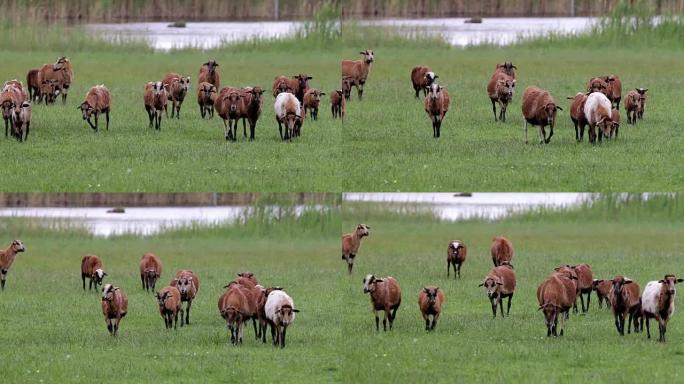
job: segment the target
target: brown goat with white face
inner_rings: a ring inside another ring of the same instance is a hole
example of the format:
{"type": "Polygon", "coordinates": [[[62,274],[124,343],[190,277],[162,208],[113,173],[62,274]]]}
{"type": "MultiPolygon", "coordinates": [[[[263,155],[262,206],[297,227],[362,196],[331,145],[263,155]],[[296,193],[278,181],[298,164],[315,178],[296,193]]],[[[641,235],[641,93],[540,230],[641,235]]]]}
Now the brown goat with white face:
{"type": "Polygon", "coordinates": [[[161,275],[162,271],[162,265],[161,261],[155,254],[151,253],[147,253],[142,256],[140,263],[140,274],[142,286],[142,289],[147,291],[151,290],[154,291],[156,282],[161,275]]]}
{"type": "Polygon", "coordinates": [[[448,244],[447,253],[447,277],[450,273],[450,266],[453,265],[454,273],[454,278],[460,278],[460,270],[462,265],[465,261],[467,256],[467,247],[462,241],[458,240],[453,240],[448,244]]]}
{"type": "Polygon", "coordinates": [[[426,97],[428,89],[434,82],[439,76],[432,71],[429,67],[423,66],[417,66],[412,69],[411,73],[411,77],[412,85],[414,89],[416,98],[419,98],[419,93],[421,89],[426,97]]]}
{"type": "Polygon", "coordinates": [[[512,265],[505,261],[501,265],[492,269],[479,286],[483,287],[486,294],[490,301],[494,318],[496,318],[497,308],[499,306],[501,313],[501,317],[504,317],[503,303],[503,299],[508,298],[507,309],[506,316],[510,316],[511,301],[516,287],[516,277],[512,265]]]}
{"type": "Polygon", "coordinates": [[[189,270],[182,270],[177,272],[176,276],[170,281],[170,286],[175,287],[180,291],[181,305],[184,301],[187,303],[185,311],[185,324],[189,324],[189,318],[191,306],[199,291],[200,283],[196,274],[189,270]]]}
{"type": "Polygon", "coordinates": [[[117,335],[121,319],[125,317],[127,313],[128,299],[126,294],[118,287],[116,287],[111,284],[107,284],[103,287],[102,294],[101,307],[109,333],[113,336],[117,335]]]}
{"type": "Polygon", "coordinates": [[[439,138],[441,135],[441,125],[447,112],[448,112],[450,104],[449,92],[443,87],[433,82],[429,87],[427,95],[424,101],[424,108],[432,123],[433,133],[433,138],[439,138]]]}
{"type": "Polygon", "coordinates": [[[26,249],[22,241],[17,239],[18,240],[13,240],[11,244],[4,250],[0,250],[0,289],[4,290],[7,274],[14,261],[17,254],[25,251],[26,249]]]}
{"type": "Polygon", "coordinates": [[[108,275],[103,269],[103,265],[101,260],[98,256],[94,255],[87,255],[82,258],[81,265],[81,274],[83,285],[83,289],[85,292],[85,279],[88,278],[89,280],[89,286],[88,290],[90,290],[94,287],[97,291],[98,285],[103,285],[103,278],[108,275]]]}
{"type": "Polygon", "coordinates": [[[438,287],[424,287],[419,294],[418,302],[421,313],[425,323],[425,331],[434,331],[437,321],[441,314],[444,301],[444,292],[438,287]],[[432,322],[430,322],[430,316],[432,316],[432,322]]]}
{"type": "Polygon", "coordinates": [[[13,114],[14,135],[19,142],[25,141],[28,136],[30,128],[32,113],[32,107],[30,101],[25,101],[16,107],[13,114]]]}
{"type": "Polygon", "coordinates": [[[522,112],[525,120],[524,125],[525,139],[525,143],[528,143],[527,128],[528,124],[539,126],[540,144],[549,143],[552,136],[556,118],[556,114],[558,110],[564,110],[556,104],[554,98],[549,92],[534,86],[527,87],[523,94],[522,112]],[[548,124],[550,131],[547,138],[545,128],[548,124]]]}
{"type": "Polygon", "coordinates": [[[392,330],[393,324],[396,317],[396,313],[401,303],[401,290],[396,280],[392,277],[378,278],[371,274],[367,274],[363,281],[364,285],[363,292],[369,294],[375,317],[376,331],[379,331],[379,317],[377,311],[381,310],[384,311],[383,326],[384,331],[387,331],[387,322],[389,319],[389,329],[392,330]]]}
{"type": "Polygon", "coordinates": [[[352,272],[354,260],[357,254],[361,244],[361,240],[365,237],[369,236],[370,227],[365,224],[358,224],[354,232],[342,235],[342,259],[347,262],[348,272],[350,275],[352,272]]]}
{"type": "Polygon", "coordinates": [[[149,126],[151,129],[154,123],[155,130],[160,130],[161,126],[162,113],[166,108],[168,96],[168,85],[161,82],[150,82],[146,84],[144,91],[144,100],[145,108],[148,114],[149,120],[149,126]]]}
{"type": "MultiPolygon", "coordinates": [[[[374,62],[374,51],[368,49],[359,53],[363,56],[363,60],[342,60],[341,65],[342,80],[346,78],[350,80],[350,85],[356,86],[359,99],[361,101],[364,89],[364,87],[366,82],[373,62],[374,62]]],[[[346,97],[348,101],[350,97],[346,97]]]]}

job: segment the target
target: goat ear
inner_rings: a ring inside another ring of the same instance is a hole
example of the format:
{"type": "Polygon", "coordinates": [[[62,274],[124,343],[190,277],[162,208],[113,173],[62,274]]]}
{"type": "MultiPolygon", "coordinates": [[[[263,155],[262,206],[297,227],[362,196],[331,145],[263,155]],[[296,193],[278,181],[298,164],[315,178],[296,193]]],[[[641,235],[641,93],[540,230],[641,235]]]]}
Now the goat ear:
{"type": "Polygon", "coordinates": [[[297,309],[293,309],[292,311],[297,313],[301,312],[297,309]]]}
{"type": "Polygon", "coordinates": [[[554,267],[554,271],[559,271],[560,267],[556,267],[555,269],[554,267]]]}
{"type": "Polygon", "coordinates": [[[517,66],[513,65],[511,66],[512,68],[517,70],[517,66]]]}
{"type": "Polygon", "coordinates": [[[665,283],[665,282],[666,281],[662,280],[657,281],[662,284],[665,283]]]}
{"type": "Polygon", "coordinates": [[[482,287],[484,285],[484,281],[482,284],[481,282],[478,286],[478,287],[482,287]]]}
{"type": "Polygon", "coordinates": [[[374,282],[382,282],[385,280],[381,279],[376,279],[378,278],[374,279],[374,282]]]}
{"type": "Polygon", "coordinates": [[[361,51],[359,52],[361,55],[365,55],[367,53],[365,51],[361,51]]]}
{"type": "Polygon", "coordinates": [[[684,279],[680,278],[679,278],[675,281],[678,283],[684,282],[684,279]]]}
{"type": "Polygon", "coordinates": [[[547,304],[543,304],[539,306],[538,309],[538,310],[542,310],[546,305],[547,304]]]}
{"type": "Polygon", "coordinates": [[[556,106],[557,111],[558,110],[561,110],[562,112],[563,108],[559,106],[556,106]]]}
{"type": "Polygon", "coordinates": [[[323,96],[327,94],[325,92],[321,92],[320,95],[321,96],[323,96]]]}
{"type": "Polygon", "coordinates": [[[434,76],[434,80],[435,79],[439,78],[439,75],[435,74],[434,76]]]}
{"type": "Polygon", "coordinates": [[[496,284],[501,286],[502,285],[504,284],[502,283],[497,281],[496,284]]]}
{"type": "Polygon", "coordinates": [[[630,284],[634,282],[631,280],[625,280],[623,284],[630,284]]]}
{"type": "Polygon", "coordinates": [[[103,277],[109,275],[105,272],[103,272],[103,277]]]}
{"type": "Polygon", "coordinates": [[[314,78],[311,76],[307,76],[307,80],[310,80],[314,78]]]}

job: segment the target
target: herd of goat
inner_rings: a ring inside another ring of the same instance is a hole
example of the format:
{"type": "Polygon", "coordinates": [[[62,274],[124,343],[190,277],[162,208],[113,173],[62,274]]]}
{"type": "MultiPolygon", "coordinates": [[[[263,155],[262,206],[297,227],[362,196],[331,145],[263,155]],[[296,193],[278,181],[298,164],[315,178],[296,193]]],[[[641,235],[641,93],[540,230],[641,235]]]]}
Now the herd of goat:
{"type": "MultiPolygon", "coordinates": [[[[642,293],[638,283],[624,276],[617,276],[610,280],[594,279],[591,267],[586,264],[558,266],[537,288],[538,310],[543,311],[548,336],[563,336],[564,326],[572,308],[577,313],[577,299],[580,298],[582,313],[589,310],[592,290],[597,294],[600,308],[604,301],[612,309],[618,334],[625,335],[625,321],[630,334],[632,324],[635,332],[642,332],[645,318],[647,335],[650,339],[650,319],[655,318],[659,326],[659,341],[664,342],[668,323],[674,311],[675,285],[684,281],[672,275],[665,275],[663,279],[648,282],[642,293]]],[[[287,328],[292,324],[298,311],[291,297],[280,287],[266,288],[258,283],[252,272],[241,272],[236,279],[228,283],[218,301],[218,309],[230,332],[231,344],[242,344],[244,324],[252,320],[256,338],[266,344],[266,331],[270,325],[273,344],[284,348],[287,328]]],[[[199,291],[200,281],[197,275],[189,270],[179,270],[167,286],[156,292],[156,284],[162,274],[162,261],[154,253],[146,253],[141,258],[139,268],[142,290],[154,292],[160,314],[167,329],[177,327],[179,316],[181,326],[190,324],[190,308],[199,291]]],[[[493,239],[490,249],[493,267],[480,284],[490,302],[494,319],[499,309],[502,317],[510,316],[511,303],[516,287],[516,276],[512,263],[514,251],[511,241],[499,235],[493,239]],[[507,309],[505,315],[503,302],[507,298],[507,309]]],[[[88,291],[103,284],[101,301],[102,312],[110,334],[116,337],[120,322],[128,313],[128,297],[120,287],[103,283],[106,273],[101,259],[93,254],[82,257],[80,269],[84,292],[89,279],[88,291]]],[[[380,331],[378,310],[384,312],[383,330],[391,329],[402,301],[401,288],[394,277],[379,277],[368,273],[363,280],[363,292],[369,294],[375,318],[376,331],[380,331]]],[[[445,292],[437,286],[426,286],[419,291],[418,305],[428,331],[435,330],[445,299],[445,292]]],[[[369,236],[371,227],[359,223],[354,232],[342,235],[342,259],[346,261],[350,275],[363,238],[369,236]]],[[[447,247],[447,278],[453,268],[454,278],[461,278],[461,269],[467,258],[467,245],[461,240],[451,240],[447,247]]],[[[18,253],[25,252],[26,248],[20,240],[15,240],[5,249],[0,251],[0,288],[4,291],[7,274],[18,253]]]]}
{"type": "MultiPolygon", "coordinates": [[[[31,102],[53,104],[61,93],[64,104],[73,78],[73,69],[70,60],[61,56],[57,61],[29,71],[27,75],[27,86],[15,79],[6,82],[0,92],[0,101],[7,138],[9,132],[21,142],[28,137],[32,111],[31,102]]],[[[249,139],[254,141],[256,124],[261,115],[264,89],[258,86],[240,88],[229,86],[221,88],[219,66],[215,60],[210,60],[201,66],[198,77],[197,100],[202,118],[213,118],[215,110],[224,121],[224,136],[227,141],[237,141],[238,122],[242,119],[243,135],[247,137],[246,122],[250,128],[249,139]]],[[[620,120],[619,106],[622,99],[622,83],[618,76],[611,74],[590,79],[585,91],[571,97],[570,116],[575,128],[575,137],[578,142],[583,140],[584,130],[588,127],[589,143],[618,136],[620,120]]],[[[326,93],[309,86],[309,82],[313,77],[307,74],[291,76],[276,76],[273,83],[274,110],[281,140],[291,140],[301,134],[301,129],[308,112],[311,119],[317,120],[321,99],[326,93]]],[[[149,118],[149,126],[160,130],[163,113],[168,117],[168,104],[171,103],[171,117],[180,118],[181,106],[190,89],[191,77],[169,72],[162,80],[146,83],[142,99],[149,118]]],[[[450,107],[449,92],[436,81],[440,77],[427,66],[417,66],[411,70],[411,80],[417,99],[422,89],[424,96],[424,109],[432,123],[434,138],[440,137],[442,123],[450,107]]],[[[332,118],[344,120],[346,102],[350,100],[352,87],[356,87],[360,101],[375,57],[373,50],[363,50],[361,60],[341,60],[341,87],[329,93],[332,118]]],[[[528,124],[539,127],[540,143],[549,143],[556,123],[556,112],[563,109],[558,105],[550,92],[531,85],[523,92],[522,109],[526,144],[528,124]]],[[[495,65],[495,71],[487,85],[487,93],[491,101],[495,121],[505,122],[507,108],[514,95],[517,67],[510,62],[495,65]]],[[[112,102],[111,92],[102,84],[91,88],[78,108],[91,128],[97,131],[99,115],[104,115],[108,131],[112,102]]],[[[643,118],[647,88],[636,88],[627,93],[624,104],[629,123],[634,124],[643,118]]]]}

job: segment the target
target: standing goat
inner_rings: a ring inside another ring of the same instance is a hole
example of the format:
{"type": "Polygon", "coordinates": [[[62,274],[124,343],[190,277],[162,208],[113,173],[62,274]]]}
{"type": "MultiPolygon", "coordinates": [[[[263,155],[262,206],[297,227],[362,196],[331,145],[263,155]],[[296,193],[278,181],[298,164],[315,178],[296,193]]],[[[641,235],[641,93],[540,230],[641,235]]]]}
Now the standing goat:
{"type": "Polygon", "coordinates": [[[549,143],[552,136],[556,118],[556,114],[558,110],[564,110],[559,106],[557,106],[553,97],[549,92],[534,86],[530,86],[524,91],[523,96],[522,112],[524,119],[524,123],[525,143],[528,144],[528,124],[539,126],[540,144],[549,143]],[[550,128],[549,137],[546,136],[545,127],[547,124],[550,128]]]}
{"type": "Polygon", "coordinates": [[[655,318],[659,326],[659,342],[666,342],[666,337],[667,325],[674,312],[675,308],[676,284],[684,282],[683,278],[677,278],[673,275],[665,275],[663,279],[658,281],[652,281],[647,284],[641,297],[642,313],[646,320],[647,335],[650,340],[650,319],[655,318]]]}
{"type": "Polygon", "coordinates": [[[180,291],[181,306],[183,302],[187,302],[185,313],[185,324],[189,324],[189,316],[192,303],[196,297],[199,290],[200,283],[198,278],[192,271],[186,270],[182,270],[176,273],[175,278],[171,281],[170,286],[175,287],[180,291]]]}
{"type": "Polygon", "coordinates": [[[448,92],[445,88],[435,83],[431,83],[429,90],[424,102],[425,111],[428,115],[432,122],[433,134],[433,138],[439,138],[441,133],[441,125],[445,116],[449,109],[450,104],[450,100],[448,92]]]}
{"type": "Polygon", "coordinates": [[[449,276],[450,270],[450,266],[453,265],[454,273],[454,278],[461,278],[460,270],[462,265],[465,261],[467,256],[467,247],[462,241],[458,240],[454,240],[449,243],[447,250],[447,276],[449,276]]]}
{"type": "Polygon", "coordinates": [[[341,65],[342,79],[348,78],[350,85],[356,86],[359,100],[361,100],[366,82],[373,62],[374,62],[374,52],[368,49],[359,53],[363,56],[363,60],[342,60],[341,65]]]}
{"type": "Polygon", "coordinates": [[[425,323],[425,331],[434,331],[436,323],[440,316],[442,311],[442,307],[444,300],[444,292],[438,287],[424,287],[419,294],[418,302],[421,313],[425,323]],[[430,324],[430,316],[432,316],[432,321],[430,324]]]}
{"type": "Polygon", "coordinates": [[[116,336],[118,332],[120,320],[125,317],[127,313],[128,299],[126,294],[118,287],[116,287],[111,284],[107,284],[103,287],[102,294],[102,298],[101,307],[109,333],[113,336],[116,336]]]}
{"type": "Polygon", "coordinates": [[[376,331],[379,331],[379,317],[377,311],[381,310],[384,311],[383,326],[383,330],[387,332],[387,322],[389,319],[389,329],[392,330],[394,320],[398,309],[401,303],[401,290],[396,280],[392,277],[378,278],[371,274],[367,274],[363,281],[364,285],[363,292],[369,294],[375,317],[376,331]]]}
{"type": "Polygon", "coordinates": [[[145,108],[148,114],[149,120],[149,128],[152,128],[153,124],[156,130],[160,130],[161,126],[162,113],[166,108],[169,91],[168,93],[168,85],[161,82],[150,82],[146,84],[144,92],[144,100],[145,108]]]}
{"type": "Polygon", "coordinates": [[[351,275],[353,267],[354,259],[361,245],[361,241],[364,237],[369,236],[369,231],[370,227],[364,224],[358,224],[354,232],[342,235],[342,259],[347,262],[348,272],[351,275]]]}
{"type": "Polygon", "coordinates": [[[21,240],[13,240],[9,247],[4,250],[0,250],[0,289],[4,290],[7,274],[14,261],[17,254],[25,251],[26,249],[24,245],[21,240]]]}
{"type": "Polygon", "coordinates": [[[109,113],[111,109],[111,92],[103,85],[98,85],[91,88],[87,94],[84,102],[77,108],[81,110],[83,120],[87,121],[91,128],[96,132],[98,131],[98,118],[100,113],[104,113],[106,118],[106,128],[108,131],[109,121],[109,113]],[[95,120],[94,126],[91,121],[92,116],[95,120]]]}
{"type": "Polygon", "coordinates": [[[151,290],[154,291],[156,282],[161,275],[162,271],[162,264],[159,258],[155,254],[151,253],[147,253],[142,256],[140,263],[140,276],[142,285],[142,289],[147,291],[151,290]]]}
{"type": "Polygon", "coordinates": [[[83,285],[83,289],[85,292],[85,279],[88,278],[89,280],[89,287],[88,289],[89,291],[94,287],[97,291],[98,285],[102,285],[103,279],[107,274],[103,269],[102,261],[98,256],[94,255],[87,255],[82,258],[81,265],[81,274],[83,285]]]}

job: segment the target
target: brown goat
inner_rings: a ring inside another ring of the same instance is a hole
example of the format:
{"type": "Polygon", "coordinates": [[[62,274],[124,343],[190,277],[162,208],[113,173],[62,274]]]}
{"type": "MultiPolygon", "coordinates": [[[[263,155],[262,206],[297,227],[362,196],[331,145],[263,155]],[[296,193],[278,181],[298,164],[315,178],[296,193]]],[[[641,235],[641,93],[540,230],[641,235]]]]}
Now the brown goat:
{"type": "Polygon", "coordinates": [[[619,334],[624,336],[625,317],[629,313],[628,328],[628,333],[631,333],[631,325],[634,324],[635,332],[639,332],[640,327],[638,320],[641,314],[640,299],[640,288],[638,284],[629,279],[622,276],[616,276],[612,281],[612,288],[610,294],[610,300],[611,306],[615,319],[615,325],[619,334]]]}
{"type": "Polygon", "coordinates": [[[31,101],[41,101],[40,96],[39,89],[41,84],[38,80],[38,75],[39,69],[30,69],[27,74],[27,87],[31,101]]]}
{"type": "Polygon", "coordinates": [[[361,241],[364,237],[369,236],[369,231],[370,227],[364,224],[358,224],[354,232],[345,234],[342,237],[342,259],[346,261],[348,265],[348,273],[351,274],[355,257],[360,247],[361,241]]]}
{"type": "Polygon", "coordinates": [[[607,91],[606,95],[612,103],[614,103],[616,108],[619,109],[621,98],[621,92],[622,86],[620,78],[616,75],[611,74],[603,77],[607,84],[607,91]]]}
{"type": "Polygon", "coordinates": [[[160,82],[150,82],[146,84],[144,91],[144,100],[145,108],[148,114],[149,120],[149,128],[152,128],[153,122],[156,130],[160,130],[161,126],[162,113],[166,108],[169,93],[167,84],[160,82]]]}
{"type": "Polygon", "coordinates": [[[614,108],[611,111],[611,118],[613,122],[612,126],[611,127],[610,137],[613,138],[617,138],[619,132],[620,118],[620,114],[618,109],[614,108]]]}
{"type": "MultiPolygon", "coordinates": [[[[593,273],[590,266],[587,264],[582,263],[571,267],[577,274],[578,287],[579,289],[579,295],[581,303],[582,308],[582,312],[588,312],[590,303],[591,294],[593,287],[593,273]],[[583,294],[587,295],[586,307],[585,307],[583,294]]],[[[575,312],[577,312],[577,309],[575,305],[575,312]]]]}
{"type": "Polygon", "coordinates": [[[255,140],[255,130],[257,122],[261,115],[262,110],[263,96],[264,91],[261,87],[255,86],[257,87],[247,87],[242,89],[241,92],[242,102],[240,106],[240,113],[243,123],[243,136],[246,136],[245,119],[250,124],[250,135],[249,140],[251,141],[255,140]]]}
{"type": "Polygon", "coordinates": [[[434,82],[439,76],[434,73],[429,67],[423,66],[417,66],[412,69],[411,74],[411,79],[412,83],[415,93],[415,97],[419,99],[419,94],[422,89],[425,97],[427,95],[428,89],[434,82]]]}
{"type": "Polygon", "coordinates": [[[107,276],[107,273],[103,271],[103,265],[101,260],[98,256],[94,255],[87,255],[82,258],[81,267],[81,274],[83,285],[83,289],[85,292],[85,281],[86,277],[89,278],[89,286],[88,290],[91,290],[94,286],[97,291],[98,285],[102,285],[104,276],[107,276]]]}
{"type": "Polygon", "coordinates": [[[572,290],[568,290],[568,285],[572,277],[568,277],[560,273],[554,273],[539,285],[537,291],[537,297],[539,305],[538,309],[543,311],[547,328],[547,336],[562,336],[564,333],[564,321],[569,310],[575,302],[576,296],[572,290]],[[558,322],[560,319],[560,332],[558,332],[558,322]]]}
{"type": "MultiPolygon", "coordinates": [[[[564,278],[563,282],[568,295],[574,297],[573,306],[571,307],[577,311],[577,298],[580,292],[579,283],[577,273],[572,267],[565,265],[567,266],[560,266],[554,269],[554,273],[559,275],[564,278]]],[[[569,317],[569,310],[566,313],[566,318],[569,317]]]]}
{"type": "Polygon", "coordinates": [[[182,270],[177,272],[176,276],[170,281],[170,286],[178,288],[180,293],[181,303],[185,302],[187,303],[185,311],[185,324],[189,324],[189,316],[192,303],[199,291],[200,283],[196,274],[189,270],[182,270]]]}
{"type": "Polygon", "coordinates": [[[215,107],[219,115],[224,121],[224,133],[226,141],[237,141],[237,137],[236,135],[238,122],[241,116],[241,110],[242,98],[240,89],[229,87],[221,89],[215,107]]]}
{"type": "Polygon", "coordinates": [[[516,80],[513,78],[502,72],[497,70],[492,76],[487,86],[487,92],[491,102],[494,116],[496,121],[500,120],[505,123],[507,106],[512,101],[516,80]],[[500,107],[499,117],[497,120],[496,105],[498,103],[500,107]]]}
{"type": "Polygon", "coordinates": [[[511,301],[516,287],[516,278],[512,265],[505,261],[504,261],[502,265],[493,268],[488,274],[479,286],[485,287],[484,288],[485,293],[490,301],[494,318],[496,318],[497,307],[499,307],[501,312],[501,317],[504,317],[503,304],[502,302],[504,298],[508,298],[507,309],[506,316],[510,316],[511,301]]]}
{"type": "Polygon", "coordinates": [[[5,249],[0,251],[0,289],[4,290],[7,274],[14,261],[17,254],[21,252],[25,252],[26,249],[24,245],[21,240],[13,240],[11,244],[5,249]]]}
{"type": "Polygon", "coordinates": [[[212,84],[207,82],[201,82],[198,87],[198,93],[197,97],[198,103],[200,109],[201,117],[203,118],[207,117],[212,118],[214,114],[214,107],[218,94],[216,87],[212,84]]]}
{"type": "Polygon", "coordinates": [[[375,317],[376,331],[379,331],[379,317],[377,311],[382,310],[385,314],[383,320],[383,329],[387,332],[387,322],[389,319],[389,329],[392,330],[393,324],[396,317],[396,313],[401,303],[401,290],[396,280],[392,277],[378,278],[371,274],[367,274],[363,280],[364,286],[364,293],[369,293],[372,306],[375,317]]]}
{"type": "Polygon", "coordinates": [[[645,106],[646,97],[645,93],[649,90],[642,88],[637,88],[628,92],[625,99],[625,109],[627,113],[628,121],[629,124],[636,124],[637,118],[642,120],[645,106]]]}
{"type": "Polygon", "coordinates": [[[217,69],[220,65],[214,60],[210,60],[201,66],[198,77],[198,83],[206,82],[215,85],[216,89],[220,89],[220,75],[217,69]]]}
{"type": "Polygon", "coordinates": [[[334,119],[339,117],[344,123],[344,117],[346,106],[346,100],[342,89],[339,90],[333,90],[330,94],[331,110],[333,118],[334,119]]]}
{"type": "Polygon", "coordinates": [[[539,133],[541,138],[540,144],[549,143],[552,136],[555,123],[557,110],[564,110],[559,106],[557,106],[553,97],[549,92],[533,86],[529,86],[524,92],[523,97],[522,111],[525,119],[524,127],[525,135],[525,143],[528,143],[527,128],[528,123],[532,125],[536,125],[540,127],[539,133]],[[546,137],[545,126],[550,125],[550,132],[548,137],[546,137]]]}
{"type": "Polygon", "coordinates": [[[57,80],[44,80],[39,86],[39,94],[38,96],[39,100],[44,101],[46,105],[52,104],[56,101],[57,91],[58,86],[57,85],[57,80]]]}
{"type": "Polygon", "coordinates": [[[511,62],[505,62],[503,63],[497,63],[495,68],[495,72],[497,72],[505,74],[513,79],[516,79],[516,73],[517,67],[511,62]]]}
{"type": "Polygon", "coordinates": [[[595,77],[590,79],[587,85],[587,94],[589,94],[595,92],[600,92],[604,94],[605,95],[607,95],[608,91],[608,83],[601,77],[595,77]]]}
{"type": "Polygon", "coordinates": [[[351,95],[351,90],[353,83],[353,79],[349,77],[343,77],[342,80],[341,85],[341,89],[343,93],[345,100],[345,101],[350,99],[351,95]]]}
{"type": "Polygon", "coordinates": [[[61,57],[53,64],[44,64],[39,70],[37,77],[37,83],[41,84],[46,80],[55,80],[57,88],[62,96],[63,103],[66,103],[67,96],[73,77],[73,71],[70,60],[65,57],[61,57]]]}
{"type": "Polygon", "coordinates": [[[453,240],[449,242],[447,250],[447,277],[450,273],[450,266],[453,265],[454,273],[454,278],[460,278],[460,270],[462,265],[465,261],[467,256],[467,247],[462,241],[458,240],[453,240]]]}
{"type": "Polygon", "coordinates": [[[356,86],[359,99],[361,101],[363,93],[364,87],[367,80],[372,64],[374,61],[374,52],[368,49],[359,53],[363,56],[363,60],[342,60],[341,67],[342,79],[348,78],[350,85],[356,86]]]}
{"type": "Polygon", "coordinates": [[[603,303],[604,299],[606,303],[606,308],[610,308],[610,295],[612,287],[612,280],[594,279],[592,285],[593,290],[595,291],[598,298],[599,304],[599,308],[602,308],[603,303]]]}
{"type": "Polygon", "coordinates": [[[431,120],[433,131],[433,138],[439,138],[441,134],[441,125],[445,116],[449,109],[450,103],[449,93],[446,89],[435,83],[430,86],[427,96],[425,97],[424,104],[425,111],[431,120]]]}
{"type": "Polygon", "coordinates": [[[21,90],[13,85],[6,85],[0,91],[0,109],[2,109],[2,114],[5,125],[5,129],[6,137],[8,137],[11,129],[12,136],[14,134],[13,113],[17,106],[21,105],[25,101],[21,90]]]}
{"type": "Polygon", "coordinates": [[[160,314],[164,320],[166,329],[177,328],[179,311],[180,312],[181,322],[181,328],[184,324],[183,311],[181,304],[181,296],[180,292],[176,287],[168,286],[155,294],[159,308],[160,314]]]}
{"type": "Polygon", "coordinates": [[[425,331],[434,331],[437,321],[440,317],[444,300],[444,292],[438,287],[434,287],[425,287],[420,291],[418,301],[422,316],[425,322],[425,331]],[[430,324],[430,316],[432,316],[432,321],[430,324]]]}
{"type": "Polygon", "coordinates": [[[258,309],[258,301],[262,290],[258,284],[257,280],[253,273],[249,272],[242,272],[237,274],[238,278],[232,281],[223,288],[229,288],[233,285],[238,284],[244,288],[247,299],[247,305],[249,308],[249,312],[244,314],[243,320],[248,321],[251,317],[256,337],[258,339],[260,335],[260,328],[257,328],[257,321],[259,320],[258,309]]]}
{"type": "Polygon", "coordinates": [[[126,294],[118,287],[116,287],[111,284],[107,284],[103,287],[101,307],[109,333],[113,336],[116,336],[118,331],[121,319],[125,317],[127,313],[128,299],[126,294]]]}
{"type": "Polygon", "coordinates": [[[310,114],[314,121],[318,119],[317,118],[320,102],[321,96],[325,95],[325,93],[317,89],[309,88],[304,95],[303,101],[304,115],[306,115],[308,110],[310,110],[310,114]]]}
{"type": "Polygon", "coordinates": [[[493,263],[495,267],[501,265],[505,261],[511,264],[514,253],[512,244],[510,240],[502,236],[497,237],[493,238],[490,250],[491,255],[493,263]]]}
{"type": "Polygon", "coordinates": [[[154,291],[156,282],[161,275],[162,271],[162,265],[161,261],[155,254],[151,253],[145,253],[141,258],[140,264],[139,268],[142,287],[143,290],[149,291],[150,289],[154,291]]]}
{"type": "Polygon", "coordinates": [[[295,92],[293,85],[289,78],[281,75],[274,78],[272,90],[273,98],[277,97],[278,94],[286,92],[294,94],[295,92]]]}
{"type": "Polygon", "coordinates": [[[584,105],[587,99],[587,95],[581,92],[572,97],[567,97],[567,99],[573,100],[570,107],[570,116],[575,128],[576,139],[577,143],[582,141],[585,128],[588,124],[586,117],[584,114],[584,105]]]}
{"type": "MultiPolygon", "coordinates": [[[[164,78],[162,82],[166,85],[168,85],[168,100],[172,102],[172,111],[171,118],[174,118],[174,112],[177,119],[180,119],[180,112],[183,101],[189,90],[190,84],[190,76],[184,76],[174,73],[168,73],[164,78]]],[[[167,115],[168,118],[168,111],[166,111],[167,115]]]]}
{"type": "Polygon", "coordinates": [[[231,333],[231,342],[235,345],[242,344],[243,340],[243,334],[244,322],[257,315],[257,296],[254,296],[248,287],[238,283],[233,283],[226,285],[227,289],[220,298],[218,303],[220,314],[224,318],[231,333]]]}
{"type": "Polygon", "coordinates": [[[14,135],[19,142],[25,141],[28,137],[30,128],[32,112],[32,107],[29,101],[25,101],[21,104],[16,106],[13,113],[13,127],[14,135]]]}
{"type": "Polygon", "coordinates": [[[87,121],[91,128],[97,132],[98,130],[98,117],[100,113],[104,113],[106,118],[106,128],[108,131],[109,121],[109,115],[111,108],[111,92],[103,85],[98,85],[91,88],[87,94],[85,100],[78,108],[81,110],[83,119],[87,121]],[[92,124],[91,119],[94,115],[95,125],[92,124]]]}

